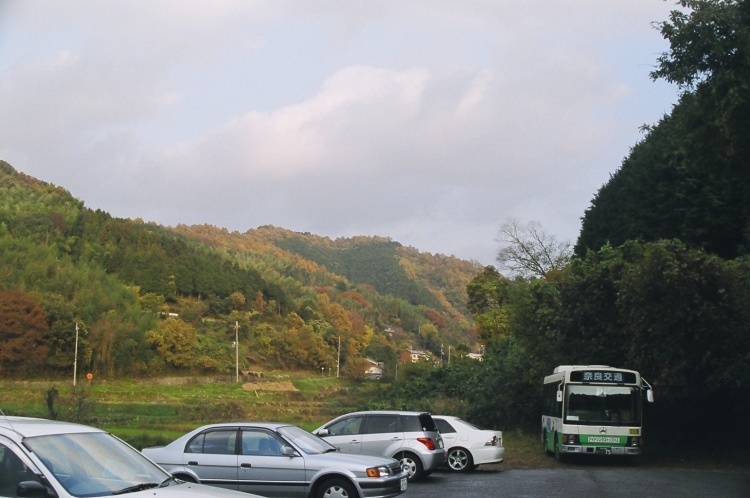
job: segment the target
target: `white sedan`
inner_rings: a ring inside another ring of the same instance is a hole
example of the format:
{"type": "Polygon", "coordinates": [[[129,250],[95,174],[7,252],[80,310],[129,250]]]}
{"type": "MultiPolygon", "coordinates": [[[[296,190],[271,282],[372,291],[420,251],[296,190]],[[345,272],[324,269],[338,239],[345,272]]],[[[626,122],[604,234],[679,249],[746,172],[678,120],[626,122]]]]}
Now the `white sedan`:
{"type": "Polygon", "coordinates": [[[462,472],[475,469],[478,465],[503,462],[505,450],[502,441],[502,431],[481,429],[457,417],[452,416],[432,415],[444,441],[447,452],[446,463],[451,471],[462,472]]]}

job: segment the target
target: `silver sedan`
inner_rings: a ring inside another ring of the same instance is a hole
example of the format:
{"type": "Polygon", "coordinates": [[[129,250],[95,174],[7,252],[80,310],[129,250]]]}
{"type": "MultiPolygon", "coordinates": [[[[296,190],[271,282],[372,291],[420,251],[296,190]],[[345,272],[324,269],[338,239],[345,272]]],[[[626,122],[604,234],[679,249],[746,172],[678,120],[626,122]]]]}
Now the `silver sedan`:
{"type": "Polygon", "coordinates": [[[294,425],[271,423],[224,423],[203,426],[188,433],[164,447],[142,449],[143,453],[179,479],[260,494],[267,497],[346,498],[393,497],[405,492],[408,478],[397,460],[387,458],[339,453],[336,448],[325,441],[294,425]]]}

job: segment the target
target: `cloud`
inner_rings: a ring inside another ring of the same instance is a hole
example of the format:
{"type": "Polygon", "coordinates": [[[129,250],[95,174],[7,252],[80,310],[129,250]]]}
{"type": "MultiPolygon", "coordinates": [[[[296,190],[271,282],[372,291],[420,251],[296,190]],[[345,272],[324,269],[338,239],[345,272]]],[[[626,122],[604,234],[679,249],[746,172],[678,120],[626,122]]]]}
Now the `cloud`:
{"type": "Polygon", "coordinates": [[[503,2],[490,1],[306,2],[237,0],[213,2],[186,1],[4,2],[0,18],[0,114],[16,118],[3,124],[0,156],[22,171],[67,188],[88,205],[125,217],[139,217],[165,224],[206,222],[238,231],[269,224],[331,236],[383,235],[425,251],[440,252],[493,263],[497,229],[507,216],[537,221],[560,238],[574,240],[586,205],[638,138],[638,126],[657,120],[675,98],[672,89],[649,81],[649,66],[666,46],[649,23],[665,19],[670,4],[650,0],[503,2]]]}

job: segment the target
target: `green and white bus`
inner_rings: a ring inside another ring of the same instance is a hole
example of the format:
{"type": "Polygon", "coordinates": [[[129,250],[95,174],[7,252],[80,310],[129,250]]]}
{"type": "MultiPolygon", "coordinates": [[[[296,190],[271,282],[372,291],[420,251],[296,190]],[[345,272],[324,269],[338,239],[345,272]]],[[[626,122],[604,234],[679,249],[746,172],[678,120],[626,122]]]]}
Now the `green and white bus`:
{"type": "Polygon", "coordinates": [[[565,365],[556,367],[553,374],[545,377],[542,423],[542,441],[544,449],[549,453],[553,453],[561,460],[567,455],[616,455],[631,456],[641,454],[643,445],[642,422],[642,402],[644,395],[648,402],[653,402],[653,389],[636,371],[600,365],[565,365]]]}

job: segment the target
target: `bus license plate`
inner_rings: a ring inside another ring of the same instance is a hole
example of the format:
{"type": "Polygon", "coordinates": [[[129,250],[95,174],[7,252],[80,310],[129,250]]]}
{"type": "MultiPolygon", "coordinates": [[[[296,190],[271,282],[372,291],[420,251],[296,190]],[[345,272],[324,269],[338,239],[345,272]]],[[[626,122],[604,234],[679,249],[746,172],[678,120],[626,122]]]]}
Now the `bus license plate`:
{"type": "Polygon", "coordinates": [[[612,453],[612,452],[611,448],[597,448],[596,451],[597,454],[611,455],[612,453]]]}
{"type": "Polygon", "coordinates": [[[407,488],[407,478],[402,478],[400,481],[400,485],[401,491],[405,491],[407,488]]]}

